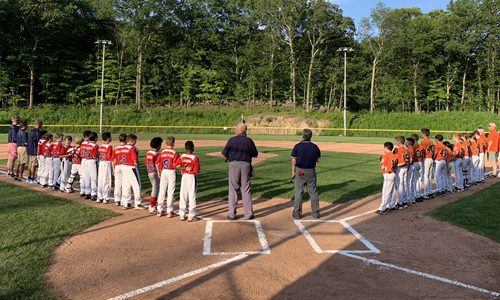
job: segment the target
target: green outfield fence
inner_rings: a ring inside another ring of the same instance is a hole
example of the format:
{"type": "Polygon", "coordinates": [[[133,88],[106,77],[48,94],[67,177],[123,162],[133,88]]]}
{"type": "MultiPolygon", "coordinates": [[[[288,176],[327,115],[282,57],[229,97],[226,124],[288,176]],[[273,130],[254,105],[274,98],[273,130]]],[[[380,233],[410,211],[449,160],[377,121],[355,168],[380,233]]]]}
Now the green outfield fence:
{"type": "MultiPolygon", "coordinates": [[[[143,126],[121,125],[102,125],[103,131],[108,131],[112,133],[119,133],[123,132],[130,133],[149,133],[194,134],[234,134],[235,126],[143,126]]],[[[407,135],[415,133],[420,134],[420,129],[411,130],[385,129],[351,129],[347,128],[347,136],[374,137],[389,137],[393,138],[398,135],[407,135]]],[[[248,127],[248,134],[279,135],[300,135],[304,128],[278,127],[248,127]]],[[[98,130],[101,125],[72,125],[50,124],[44,124],[43,127],[52,132],[79,132],[88,129],[93,129],[98,130]]],[[[308,128],[320,132],[320,135],[329,136],[343,136],[344,128],[308,128]]],[[[451,138],[454,133],[469,132],[467,131],[453,131],[437,130],[431,129],[431,134],[442,134],[446,138],[451,138]]],[[[0,124],[0,127],[8,127],[11,125],[0,124]]]]}

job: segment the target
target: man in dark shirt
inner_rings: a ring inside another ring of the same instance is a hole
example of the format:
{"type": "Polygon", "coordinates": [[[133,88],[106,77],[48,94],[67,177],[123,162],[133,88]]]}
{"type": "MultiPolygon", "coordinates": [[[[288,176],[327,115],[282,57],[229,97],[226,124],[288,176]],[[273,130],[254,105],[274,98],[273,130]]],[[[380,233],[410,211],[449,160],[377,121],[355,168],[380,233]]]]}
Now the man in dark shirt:
{"type": "Polygon", "coordinates": [[[320,161],[321,154],[319,147],[311,142],[312,131],[304,128],[302,137],[303,141],[295,145],[291,153],[292,163],[292,178],[295,178],[295,192],[293,218],[301,219],[302,209],[302,197],[305,186],[307,185],[307,189],[311,199],[311,204],[312,216],[315,218],[319,218],[319,200],[316,185],[316,173],[315,171],[316,163],[320,161]]]}
{"type": "Polygon", "coordinates": [[[27,148],[28,140],[28,134],[26,131],[28,125],[26,121],[22,121],[20,124],[20,128],[17,134],[17,145],[18,159],[18,163],[16,167],[16,175],[15,179],[21,181],[23,180],[24,167],[28,162],[27,148]]]}
{"type": "Polygon", "coordinates": [[[17,125],[20,121],[20,117],[16,115],[12,117],[12,123],[9,129],[8,134],[8,160],[7,165],[8,173],[7,177],[10,178],[15,178],[16,174],[14,174],[14,170],[15,160],[16,160],[18,156],[17,151],[17,139],[18,127],[17,125]]]}
{"type": "Polygon", "coordinates": [[[37,145],[40,138],[40,128],[42,128],[43,123],[40,119],[35,120],[35,125],[33,129],[29,132],[28,137],[28,142],[27,149],[29,164],[29,176],[27,180],[28,183],[36,183],[36,168],[38,164],[37,155],[36,150],[37,152],[37,145]]]}
{"type": "Polygon", "coordinates": [[[252,203],[251,188],[252,158],[258,156],[258,152],[252,139],[246,137],[247,126],[243,123],[238,123],[236,130],[236,136],[229,139],[222,153],[223,156],[230,161],[229,170],[229,190],[228,203],[229,201],[228,218],[235,221],[238,198],[238,191],[241,190],[245,219],[249,220],[254,218],[252,203]]]}

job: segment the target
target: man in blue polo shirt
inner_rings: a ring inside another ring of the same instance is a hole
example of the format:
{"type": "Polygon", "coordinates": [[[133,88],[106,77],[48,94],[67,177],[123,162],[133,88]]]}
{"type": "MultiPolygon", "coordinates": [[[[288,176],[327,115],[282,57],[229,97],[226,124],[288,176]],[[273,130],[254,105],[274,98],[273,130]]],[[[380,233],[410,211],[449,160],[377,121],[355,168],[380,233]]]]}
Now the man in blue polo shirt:
{"type": "Polygon", "coordinates": [[[254,218],[252,203],[251,188],[252,158],[258,156],[258,152],[252,139],[246,137],[247,126],[243,123],[239,123],[236,128],[236,136],[229,139],[225,147],[222,152],[222,156],[223,156],[230,161],[229,168],[229,191],[228,200],[229,204],[228,215],[228,219],[232,220],[236,220],[236,213],[238,198],[238,192],[241,191],[245,218],[249,220],[254,218]]]}
{"type": "Polygon", "coordinates": [[[40,119],[35,120],[35,125],[33,129],[29,132],[28,136],[27,149],[29,168],[29,174],[28,178],[26,182],[31,183],[36,183],[36,168],[38,164],[37,155],[37,145],[40,138],[40,129],[43,125],[43,123],[40,119]]]}
{"type": "Polygon", "coordinates": [[[312,131],[308,129],[304,129],[302,135],[303,141],[295,145],[291,153],[292,163],[292,178],[295,178],[295,192],[293,218],[301,219],[302,209],[302,197],[305,186],[307,185],[307,189],[311,199],[311,204],[312,216],[315,218],[319,218],[319,199],[316,186],[316,173],[315,171],[316,163],[320,162],[321,153],[318,146],[311,142],[312,131]]]}

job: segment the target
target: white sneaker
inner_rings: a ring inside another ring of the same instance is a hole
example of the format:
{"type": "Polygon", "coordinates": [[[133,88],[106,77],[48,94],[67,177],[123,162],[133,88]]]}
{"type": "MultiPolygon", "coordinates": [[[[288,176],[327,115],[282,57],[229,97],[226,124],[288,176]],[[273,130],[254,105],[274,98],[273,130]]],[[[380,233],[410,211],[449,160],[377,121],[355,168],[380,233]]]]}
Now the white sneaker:
{"type": "Polygon", "coordinates": [[[135,204],[134,209],[137,210],[145,210],[148,209],[144,206],[140,204],[135,204]]]}

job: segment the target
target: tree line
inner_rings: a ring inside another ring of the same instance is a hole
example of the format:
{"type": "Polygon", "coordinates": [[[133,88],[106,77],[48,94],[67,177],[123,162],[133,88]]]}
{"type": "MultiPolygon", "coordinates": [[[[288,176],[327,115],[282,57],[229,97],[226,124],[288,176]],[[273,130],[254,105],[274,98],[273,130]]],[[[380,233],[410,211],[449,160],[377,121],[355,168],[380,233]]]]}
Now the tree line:
{"type": "Polygon", "coordinates": [[[352,18],[345,16],[339,6],[326,0],[158,0],[0,0],[0,99],[3,107],[34,106],[45,103],[86,105],[100,102],[102,53],[103,47],[94,43],[98,40],[111,40],[113,45],[106,45],[105,58],[104,101],[109,105],[133,105],[140,109],[145,106],[183,106],[187,108],[198,103],[227,104],[265,102],[270,108],[285,105],[306,110],[341,110],[343,106],[344,53],[337,48],[351,47],[356,51],[347,53],[347,107],[351,111],[370,110],[409,112],[431,112],[443,110],[468,110],[500,112],[499,59],[500,4],[493,0],[452,0],[445,11],[436,10],[423,14],[419,8],[390,9],[380,2],[356,27],[352,18]]]}

